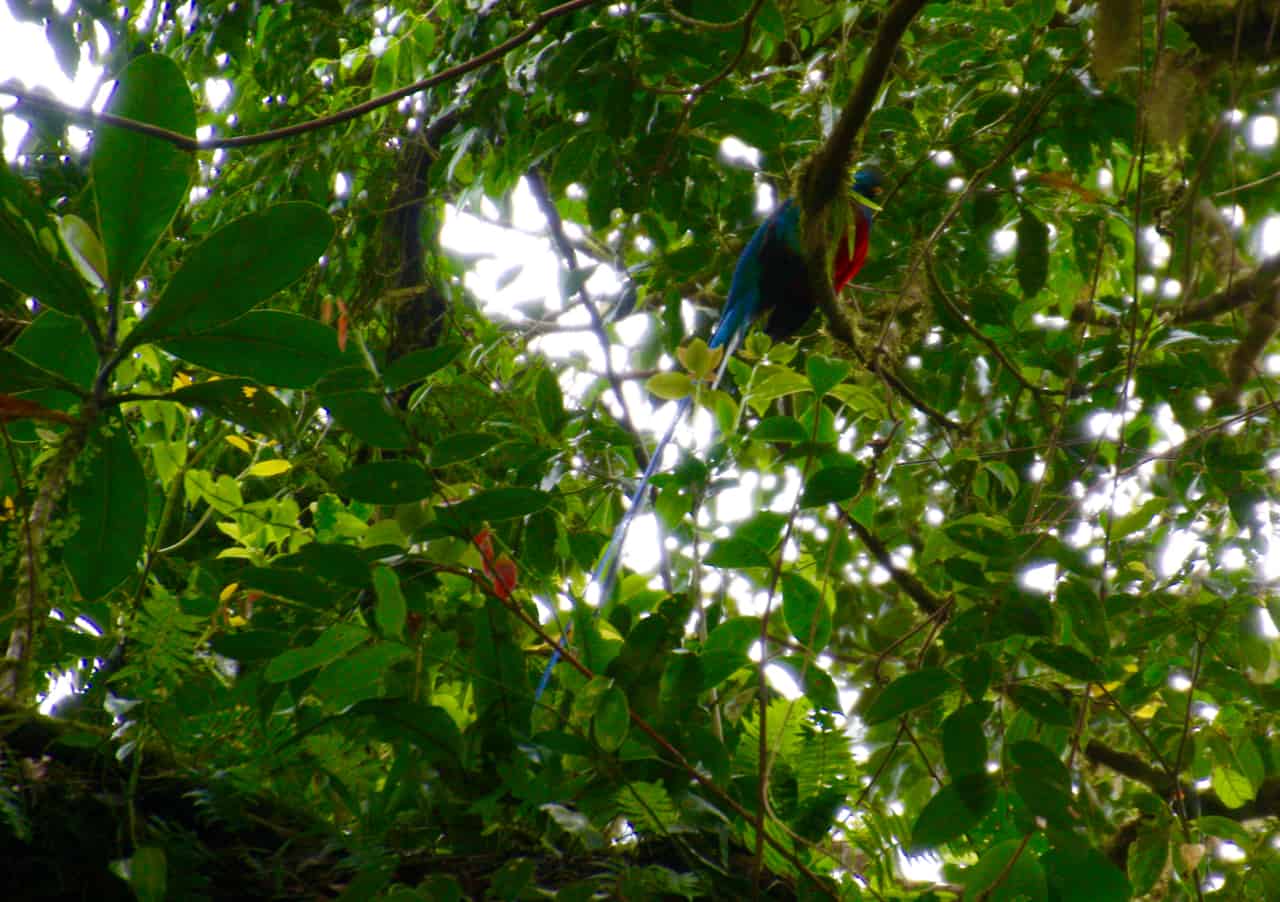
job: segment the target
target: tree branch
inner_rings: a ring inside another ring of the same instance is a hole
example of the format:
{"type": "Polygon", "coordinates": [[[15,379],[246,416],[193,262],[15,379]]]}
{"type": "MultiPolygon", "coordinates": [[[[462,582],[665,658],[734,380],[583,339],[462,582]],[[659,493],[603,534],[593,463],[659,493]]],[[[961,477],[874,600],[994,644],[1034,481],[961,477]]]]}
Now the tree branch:
{"type": "Polygon", "coordinates": [[[270,143],[347,122],[497,61],[516,48],[530,41],[555,19],[601,2],[601,0],[570,0],[538,14],[528,26],[500,44],[470,59],[413,83],[326,116],[255,134],[201,140],[154,125],[110,114],[81,109],[29,90],[12,80],[0,85],[0,92],[15,97],[21,105],[64,116],[74,123],[91,128],[101,124],[111,125],[164,140],[182,149],[191,151],[238,148],[270,143]]]}

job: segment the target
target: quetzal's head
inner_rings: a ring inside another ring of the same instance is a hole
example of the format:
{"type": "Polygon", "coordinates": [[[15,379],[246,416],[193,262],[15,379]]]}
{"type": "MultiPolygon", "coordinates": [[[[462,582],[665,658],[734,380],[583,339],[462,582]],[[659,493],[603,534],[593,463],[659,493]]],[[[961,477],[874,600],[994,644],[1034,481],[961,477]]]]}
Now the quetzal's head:
{"type": "Polygon", "coordinates": [[[882,175],[876,168],[868,167],[857,171],[853,181],[853,193],[860,213],[870,219],[880,208],[876,202],[884,184],[884,180],[882,175]]]}

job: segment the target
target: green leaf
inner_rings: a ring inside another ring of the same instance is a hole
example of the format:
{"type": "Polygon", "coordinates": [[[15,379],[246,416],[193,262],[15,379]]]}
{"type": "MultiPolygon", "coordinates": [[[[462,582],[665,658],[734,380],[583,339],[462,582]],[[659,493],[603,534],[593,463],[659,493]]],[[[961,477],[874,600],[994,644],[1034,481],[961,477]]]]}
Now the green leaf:
{"type": "Polygon", "coordinates": [[[749,435],[752,440],[768,442],[802,443],[807,440],[808,434],[802,424],[791,416],[773,416],[761,420],[749,435]]]}
{"type": "Polygon", "coordinates": [[[458,503],[437,509],[439,516],[447,522],[455,519],[472,524],[488,521],[496,521],[520,518],[537,512],[547,507],[551,499],[551,494],[536,489],[517,487],[504,487],[480,492],[458,503]]]}
{"type": "Polygon", "coordinates": [[[234,320],[301,277],[320,258],[333,235],[333,222],[323,208],[309,203],[283,203],[230,222],[190,251],[154,306],[123,343],[126,348],[171,337],[206,332],[234,320]]]}
{"type": "Polygon", "coordinates": [[[984,703],[973,703],[958,709],[945,719],[942,726],[942,738],[944,759],[948,770],[953,779],[986,773],[988,746],[984,729],[985,721],[991,710],[991,705],[984,703]]]}
{"type": "Polygon", "coordinates": [[[772,561],[767,552],[746,539],[735,537],[714,542],[704,562],[708,566],[725,569],[735,569],[755,567],[772,568],[772,561]]]}
{"type": "Polygon", "coordinates": [[[91,389],[97,370],[97,357],[93,342],[82,321],[49,309],[40,314],[18,337],[11,346],[11,350],[42,369],[55,374],[82,389],[91,389]]]}
{"type": "Polygon", "coordinates": [[[1055,848],[1044,854],[1042,860],[1051,885],[1056,892],[1056,898],[1062,902],[1128,902],[1134,897],[1125,875],[1100,851],[1057,834],[1055,848]]]}
{"type": "Polygon", "coordinates": [[[654,375],[646,381],[646,389],[652,394],[664,400],[680,400],[692,394],[694,382],[685,372],[667,372],[654,375]]]}
{"type": "Polygon", "coordinates": [[[337,491],[341,494],[354,499],[375,504],[390,505],[416,501],[429,497],[435,490],[435,482],[424,468],[408,460],[393,460],[357,465],[339,476],[336,482],[337,491]]]}
{"type": "Polygon", "coordinates": [[[1011,902],[1021,899],[1031,902],[1048,902],[1048,890],[1044,868],[1026,842],[1018,839],[1009,839],[997,844],[984,853],[977,863],[963,872],[962,879],[965,886],[965,901],[982,899],[986,902],[1011,902]]]}
{"type": "Polygon", "coordinates": [[[1031,811],[1061,829],[1068,830],[1074,829],[1076,818],[1072,810],[1071,777],[1065,765],[1046,745],[1029,740],[1015,742],[1009,749],[1009,757],[1015,765],[1012,776],[1015,789],[1031,811]]]}
{"type": "Polygon", "coordinates": [[[272,683],[286,682],[312,670],[322,667],[340,658],[370,638],[368,631],[354,624],[338,623],[322,633],[312,645],[287,651],[273,659],[265,669],[265,678],[272,683]]]}
{"type": "Polygon", "coordinates": [[[0,280],[10,285],[24,296],[32,296],[51,309],[93,323],[95,315],[94,305],[83,281],[73,267],[67,251],[58,238],[59,232],[50,216],[6,163],[0,166],[0,280]]]}
{"type": "Polygon", "coordinates": [[[484,455],[498,443],[499,438],[491,434],[476,432],[449,435],[431,447],[430,462],[432,467],[442,467],[468,461],[484,455]]]}
{"type": "Polygon", "coordinates": [[[851,364],[847,361],[830,358],[815,354],[809,356],[806,361],[806,372],[815,394],[821,397],[847,378],[852,369],[851,364]]]}
{"type": "Polygon", "coordinates": [[[143,846],[135,849],[130,860],[129,882],[140,902],[163,902],[167,895],[167,862],[164,850],[158,846],[143,846]]]}
{"type": "Polygon", "coordinates": [[[793,572],[789,571],[782,574],[784,616],[789,629],[802,646],[815,651],[825,648],[831,636],[832,629],[831,614],[819,590],[803,577],[793,572]]]}
{"type": "Polygon", "coordinates": [[[107,282],[107,264],[104,250],[96,234],[88,223],[73,214],[66,214],[59,219],[59,230],[61,239],[69,254],[72,263],[83,278],[97,289],[105,289],[107,282]]]}
{"type": "Polygon", "coordinates": [[[292,417],[288,408],[269,391],[246,379],[228,378],[210,380],[182,388],[163,397],[191,408],[200,408],[218,417],[240,425],[254,433],[279,438],[286,438],[292,433],[292,417]]]}
{"type": "Polygon", "coordinates": [[[748,649],[760,638],[760,621],[758,617],[732,617],[721,623],[711,632],[703,646],[702,654],[703,690],[717,686],[739,669],[749,663],[748,649]]]}
{"type": "Polygon", "coordinates": [[[1212,787],[1224,804],[1229,808],[1239,808],[1251,801],[1254,796],[1254,790],[1248,778],[1239,772],[1224,765],[1214,765],[1211,771],[1212,787]]]}
{"type": "Polygon", "coordinates": [[[69,382],[59,375],[39,367],[7,349],[0,349],[0,392],[13,393],[42,389],[58,389],[67,390],[72,387],[69,382]]]}
{"type": "Polygon", "coordinates": [[[1029,298],[1035,296],[1046,285],[1048,274],[1048,248],[1049,228],[1029,210],[1024,210],[1016,229],[1017,240],[1015,264],[1019,285],[1024,295],[1029,298]]]}
{"type": "Polygon", "coordinates": [[[1251,849],[1255,841],[1254,837],[1239,822],[1226,817],[1206,815],[1195,819],[1194,824],[1202,833],[1232,841],[1246,850],[1251,849]]]}
{"type": "Polygon", "coordinates": [[[920,812],[911,829],[911,851],[924,851],[937,848],[976,828],[994,804],[996,797],[995,786],[986,774],[982,773],[966,779],[967,787],[963,794],[953,783],[942,787],[920,812]]]}
{"type": "Polygon", "coordinates": [[[1070,710],[1058,697],[1047,691],[1034,686],[1019,684],[1009,688],[1009,696],[1016,704],[1038,720],[1054,726],[1071,726],[1073,722],[1070,710]]]}
{"type": "Polygon", "coordinates": [[[407,615],[406,601],[401,590],[399,579],[394,570],[384,565],[380,565],[373,570],[372,574],[376,598],[375,617],[379,628],[385,636],[398,639],[402,638],[407,615]]]}
{"type": "Polygon", "coordinates": [[[343,428],[362,441],[376,448],[393,449],[405,449],[412,443],[412,438],[401,421],[394,412],[385,396],[365,391],[347,391],[331,393],[320,391],[318,395],[319,402],[343,428]]]}
{"type": "Polygon", "coordinates": [[[246,377],[261,384],[298,389],[309,388],[342,359],[335,330],[306,317],[280,311],[252,311],[225,325],[197,335],[160,341],[161,348],[177,357],[216,372],[246,377]]]}
{"type": "Polygon", "coordinates": [[[610,686],[600,699],[592,719],[593,731],[595,740],[605,752],[616,752],[625,741],[629,731],[630,722],[626,696],[618,686],[610,686]]]}
{"type": "Polygon", "coordinates": [[[1089,650],[1099,657],[1104,657],[1110,649],[1110,639],[1107,612],[1096,590],[1079,577],[1069,577],[1057,590],[1058,601],[1066,613],[1075,634],[1089,650]]]}
{"type": "Polygon", "coordinates": [[[1058,671],[1083,682],[1101,682],[1106,679],[1100,667],[1090,658],[1074,648],[1037,641],[1029,650],[1031,655],[1058,671]]]}
{"type": "Polygon", "coordinates": [[[376,725],[375,736],[387,742],[409,741],[423,751],[430,760],[438,763],[451,764],[456,762],[461,746],[461,735],[454,720],[444,708],[434,705],[427,705],[401,698],[366,699],[354,705],[347,714],[352,717],[372,716],[376,725]]]}
{"type": "Polygon", "coordinates": [[[553,436],[559,435],[566,421],[563,394],[555,373],[548,369],[544,369],[539,372],[535,388],[535,402],[539,417],[546,431],[553,436]]]}
{"type": "Polygon", "coordinates": [[[396,663],[409,657],[412,653],[408,647],[394,641],[381,641],[358,648],[341,658],[327,665],[310,684],[308,691],[331,710],[343,710],[363,701],[380,698],[385,692],[385,676],[396,663]]]}
{"type": "Polygon", "coordinates": [[[393,391],[424,380],[445,367],[456,358],[464,348],[460,343],[440,345],[432,348],[417,350],[399,358],[388,367],[383,374],[383,381],[387,388],[393,391]]]}
{"type": "MultiPolygon", "coordinates": [[[[98,213],[99,235],[106,252],[109,281],[116,292],[129,285],[186,197],[195,163],[193,152],[179,149],[168,141],[114,126],[100,125],[94,144],[90,167],[98,213]]],[[[159,126],[194,139],[196,126],[195,107],[185,76],[174,61],[160,54],[146,54],[133,59],[121,73],[106,107],[107,113],[159,126]]]]}
{"type": "Polygon", "coordinates": [[[806,482],[800,503],[802,507],[814,507],[846,500],[858,494],[861,489],[866,470],[862,465],[836,465],[819,471],[811,476],[806,482]]]}
{"type": "Polygon", "coordinates": [[[1170,844],[1170,826],[1166,823],[1158,826],[1144,826],[1139,828],[1137,836],[1129,848],[1126,864],[1129,878],[1135,895],[1141,896],[1150,892],[1162,875],[1169,860],[1170,844]]]}
{"type": "Polygon", "coordinates": [[[63,560],[81,595],[90,600],[100,598],[138,571],[138,563],[145,539],[147,486],[145,475],[135,455],[127,426],[117,421],[109,425],[110,433],[101,435],[93,442],[90,463],[68,493],[69,508],[77,518],[78,528],[63,547],[63,560]]]}
{"type": "Polygon", "coordinates": [[[880,723],[932,702],[954,687],[954,680],[946,670],[939,668],[927,668],[903,675],[884,688],[873,700],[863,716],[863,720],[869,725],[880,723]]]}

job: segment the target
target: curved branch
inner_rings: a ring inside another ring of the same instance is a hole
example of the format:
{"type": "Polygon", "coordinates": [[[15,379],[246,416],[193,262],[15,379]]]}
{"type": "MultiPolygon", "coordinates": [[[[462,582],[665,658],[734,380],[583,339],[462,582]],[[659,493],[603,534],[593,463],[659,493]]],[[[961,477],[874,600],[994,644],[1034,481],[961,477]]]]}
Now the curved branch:
{"type": "Polygon", "coordinates": [[[15,97],[19,102],[33,108],[64,116],[74,123],[88,127],[103,124],[111,125],[164,140],[182,149],[191,151],[238,148],[270,143],[347,122],[485,66],[531,40],[554,19],[596,4],[602,0],[569,0],[538,14],[528,26],[500,44],[472,58],[426,78],[326,116],[259,133],[200,141],[183,134],[150,124],[107,113],[97,113],[72,106],[27,90],[11,80],[0,86],[0,92],[15,97]]]}

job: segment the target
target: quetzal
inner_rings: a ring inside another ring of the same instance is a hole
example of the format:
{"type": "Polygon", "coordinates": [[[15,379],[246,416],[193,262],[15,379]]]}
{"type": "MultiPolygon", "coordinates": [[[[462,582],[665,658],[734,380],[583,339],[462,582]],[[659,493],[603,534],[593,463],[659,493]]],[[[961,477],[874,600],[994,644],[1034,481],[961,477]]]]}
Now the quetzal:
{"type": "MultiPolygon", "coordinates": [[[[725,362],[753,321],[762,317],[765,331],[774,341],[789,337],[806,322],[818,306],[808,277],[800,231],[800,209],[793,199],[785,199],[756,230],[737,260],[725,306],[709,342],[709,348],[725,347],[725,362]]],[[[853,181],[855,227],[852,243],[847,229],[841,237],[834,260],[832,282],[836,293],[849,283],[863,265],[868,254],[869,236],[875,208],[861,201],[874,201],[882,186],[882,178],[874,168],[858,170],[853,181]]],[[[646,468],[630,500],[630,506],[618,524],[592,578],[599,589],[599,601],[602,606],[610,597],[616,579],[622,543],[632,520],[642,508],[646,490],[678,425],[692,405],[692,394],[681,400],[667,432],[655,447],[646,468]]],[[[540,697],[559,658],[558,646],[541,677],[535,697],[540,697]]],[[[715,383],[725,369],[723,362],[715,383]]]]}

